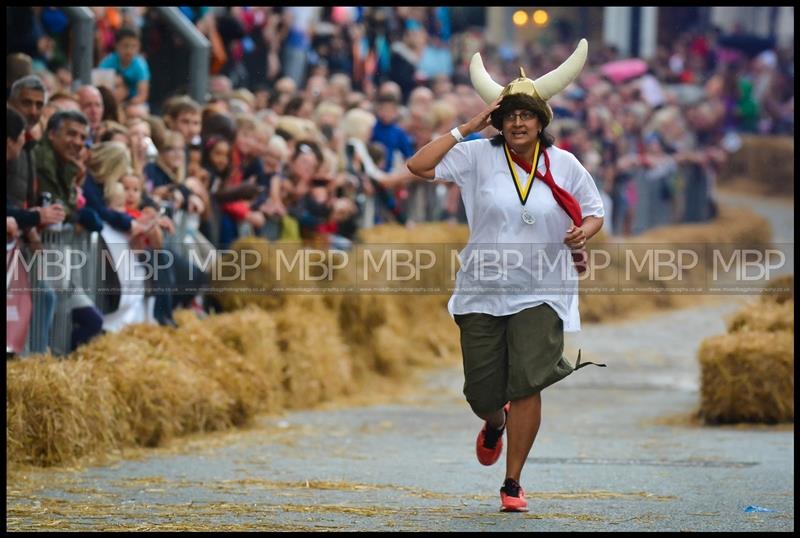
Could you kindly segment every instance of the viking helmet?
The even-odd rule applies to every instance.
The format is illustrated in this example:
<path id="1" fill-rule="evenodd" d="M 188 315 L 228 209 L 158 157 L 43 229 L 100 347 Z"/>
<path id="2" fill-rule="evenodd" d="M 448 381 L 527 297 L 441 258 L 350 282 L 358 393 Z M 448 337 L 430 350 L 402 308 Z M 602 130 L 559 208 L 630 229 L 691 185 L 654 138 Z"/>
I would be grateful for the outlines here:
<path id="1" fill-rule="evenodd" d="M 559 67 L 535 80 L 526 77 L 524 70 L 520 66 L 520 76 L 504 87 L 494 81 L 486 70 L 479 53 L 474 54 L 470 63 L 470 76 L 472 84 L 482 99 L 488 104 L 502 96 L 521 94 L 533 98 L 545 114 L 547 125 L 553 118 L 552 109 L 547 105 L 547 101 L 568 86 L 577 76 L 583 67 L 587 58 L 588 44 L 587 39 L 581 39 L 575 51 Z"/>

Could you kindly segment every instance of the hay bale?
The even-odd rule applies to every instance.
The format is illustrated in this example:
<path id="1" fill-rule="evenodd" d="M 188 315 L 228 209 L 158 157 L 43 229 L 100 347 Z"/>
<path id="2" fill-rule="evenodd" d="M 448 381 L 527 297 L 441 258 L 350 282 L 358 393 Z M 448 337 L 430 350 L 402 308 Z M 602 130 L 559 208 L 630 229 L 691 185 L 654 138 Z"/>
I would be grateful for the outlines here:
<path id="1" fill-rule="evenodd" d="M 773 302 L 781 304 L 794 300 L 793 275 L 786 275 L 771 280 L 765 287 L 761 297 L 762 302 Z"/>
<path id="2" fill-rule="evenodd" d="M 304 245 L 297 242 L 271 242 L 259 237 L 245 237 L 239 239 L 231 246 L 231 250 L 239 252 L 246 250 L 252 252 L 247 257 L 248 269 L 241 273 L 242 278 L 233 279 L 223 273 L 223 278 L 212 279 L 212 284 L 215 290 L 213 294 L 225 311 L 234 311 L 249 305 L 256 305 L 267 311 L 275 310 L 282 307 L 287 296 L 298 294 L 309 295 L 325 292 L 325 288 L 333 285 L 342 286 L 346 285 L 352 271 L 343 270 L 334 270 L 334 277 L 329 280 L 323 272 L 328 270 L 326 266 L 330 261 L 335 268 L 340 260 L 331 258 L 339 255 L 331 251 L 325 246 L 315 246 L 313 255 L 306 260 L 305 254 L 310 250 Z M 250 269 L 250 263 L 260 262 L 256 267 Z"/>
<path id="3" fill-rule="evenodd" d="M 230 402 L 227 409 L 227 420 L 234 425 L 243 425 L 259 410 L 262 400 L 267 395 L 267 386 L 257 367 L 233 349 L 224 345 L 202 322 L 163 333 L 150 333 L 154 345 L 164 350 L 166 354 L 176 362 L 181 362 L 194 369 L 202 376 L 219 385 L 226 395 Z M 203 430 L 218 429 L 208 423 L 202 427 Z"/>
<path id="4" fill-rule="evenodd" d="M 445 299 L 434 296 L 421 296 L 412 298 L 401 296 L 386 296 L 379 299 L 385 309 L 386 324 L 375 331 L 372 346 L 377 372 L 392 377 L 404 375 L 409 368 L 424 366 L 428 367 L 442 365 L 460 358 L 459 331 L 447 312 Z"/>
<path id="5" fill-rule="evenodd" d="M 794 374 L 794 302 L 791 296 L 764 293 L 760 300 L 741 309 L 732 316 L 728 324 L 729 334 L 706 339 L 701 345 L 699 352 L 701 371 L 701 416 L 708 423 L 729 422 L 793 422 Z M 793 275 L 772 280 L 765 288 L 778 290 L 793 289 Z"/>
<path id="6" fill-rule="evenodd" d="M 48 355 L 7 363 L 7 461 L 42 466 L 49 466 L 72 461 L 87 454 L 108 451 L 128 441 L 131 435 L 125 402 L 111 387 L 112 380 L 98 372 L 95 364 L 84 361 L 75 363 L 62 361 Z"/>
<path id="7" fill-rule="evenodd" d="M 764 248 L 770 243 L 772 236 L 772 230 L 769 221 L 752 210 L 741 207 L 732 207 L 720 205 L 718 218 L 706 223 L 694 223 L 676 224 L 654 228 L 642 234 L 624 239 L 628 243 L 656 243 L 720 245 L 730 243 L 732 248 Z"/>
<path id="8" fill-rule="evenodd" d="M 794 301 L 788 301 L 783 303 L 771 302 L 762 302 L 749 305 L 735 313 L 731 318 L 728 324 L 728 333 L 793 331 L 794 323 Z"/>
<path id="9" fill-rule="evenodd" d="M 629 317 L 632 312 L 641 313 L 671 306 L 673 302 L 677 300 L 675 296 L 663 294 L 588 294 L 580 297 L 579 308 L 582 323 L 594 323 L 614 321 Z"/>
<path id="10" fill-rule="evenodd" d="M 286 391 L 285 400 L 287 408 L 307 408 L 340 395 L 349 394 L 354 390 L 352 369 L 349 359 L 351 351 L 341 335 L 336 314 L 328 309 L 320 296 L 294 296 L 286 296 L 284 306 L 274 312 L 277 331 L 277 345 L 285 357 L 284 375 L 281 380 Z"/>
<path id="11" fill-rule="evenodd" d="M 307 311 L 297 317 L 300 321 L 296 327 L 289 327 L 291 309 L 287 310 L 287 303 L 301 301 L 309 294 L 242 294 L 231 291 L 236 284 L 220 286 L 220 297 L 226 306 L 239 308 L 248 304 L 254 304 L 274 314 L 281 330 L 285 329 L 297 334 L 304 332 L 305 322 L 319 315 L 330 316 L 340 328 L 337 337 L 346 342 L 351 354 L 349 375 L 361 379 L 369 372 L 390 376 L 402 375 L 410 365 L 440 363 L 445 354 L 450 355 L 458 349 L 457 340 L 450 335 L 446 305 L 449 294 L 433 295 L 407 294 L 401 291 L 396 294 L 347 293 L 338 296 L 326 295 L 319 301 L 313 299 L 306 302 Z M 387 248 L 409 246 L 441 245 L 455 241 L 459 249 L 467 239 L 467 227 L 426 223 L 410 229 L 395 225 L 384 225 L 361 231 L 377 260 Z M 262 265 L 248 273 L 245 288 L 273 290 L 279 285 L 275 263 L 278 249 L 282 249 L 284 258 L 291 259 L 301 246 L 296 244 L 269 243 L 253 239 L 237 242 L 233 248 L 255 248 L 262 254 Z M 354 258 L 353 270 L 341 271 L 334 275 L 333 284 L 342 288 L 354 283 L 355 277 L 363 272 L 364 256 Z M 445 259 L 438 259 L 440 265 L 425 273 L 423 279 L 413 282 L 413 286 L 429 289 L 443 284 L 439 281 Z M 281 274 L 280 285 L 290 289 L 295 286 L 320 289 L 329 283 L 316 281 L 301 281 L 296 273 L 291 275 Z M 284 337 L 283 355 L 292 355 L 292 362 L 297 360 L 296 355 L 313 355 L 313 350 L 301 351 L 295 342 L 290 349 L 288 340 Z M 393 287 L 396 283 L 387 281 L 384 274 L 376 274 L 370 285 Z M 320 387 L 313 386 L 300 391 L 312 400 Z M 302 371 L 303 359 L 291 366 Z M 291 375 L 287 382 L 291 386 L 297 382 Z M 299 392 L 290 388 L 289 394 Z M 402 290 L 405 283 L 396 286 Z M 303 337 L 297 336 L 294 340 L 300 341 Z"/>
<path id="12" fill-rule="evenodd" d="M 787 331 L 775 332 L 752 331 L 716 336 L 702 342 L 699 352 L 701 371 L 701 398 L 700 415 L 706 423 L 760 422 L 771 423 L 794 421 L 794 362 L 793 333 Z"/>
<path id="13" fill-rule="evenodd" d="M 115 334 L 106 334 L 81 347 L 67 359 L 33 358 L 11 363 L 7 372 L 9 461 L 48 465 L 71 462 L 83 455 L 131 445 L 158 446 L 171 437 L 199 431 L 213 431 L 242 425 L 263 408 L 280 405 L 271 399 L 284 392 L 270 368 L 278 353 L 270 350 L 269 326 L 274 336 L 274 323 L 268 315 L 248 311 L 221 316 L 205 323 L 180 313 L 175 316 L 182 322 L 178 329 L 145 325 L 132 325 Z M 240 354 L 237 350 L 237 335 L 234 324 L 258 332 L 249 335 L 254 342 Z M 256 354 L 254 345 L 262 346 L 269 356 Z M 246 340 L 247 330 L 239 339 Z"/>
<path id="14" fill-rule="evenodd" d="M 226 429 L 239 421 L 237 401 L 215 377 L 213 373 L 200 368 L 192 355 L 203 356 L 207 349 L 182 335 L 180 330 L 141 324 L 125 327 L 120 333 L 103 335 L 77 350 L 65 363 L 65 367 L 84 361 L 95 362 L 98 376 L 110 379 L 114 390 L 126 404 L 130 426 L 135 444 L 142 446 L 158 446 L 171 437 L 198 431 Z"/>
<path id="15" fill-rule="evenodd" d="M 404 297 L 396 297 L 395 304 L 401 316 L 390 318 L 389 326 L 394 326 L 396 334 L 403 334 L 404 327 L 410 327 L 408 333 L 411 341 L 418 344 L 420 349 L 409 356 L 409 365 L 414 366 L 424 365 L 429 366 L 439 366 L 452 357 L 460 360 L 460 343 L 459 332 L 455 323 L 450 317 L 446 307 L 449 296 L 426 295 L 421 297 L 415 302 L 406 301 Z"/>
<path id="16" fill-rule="evenodd" d="M 343 295 L 337 304 L 327 304 L 331 310 L 338 313 L 338 323 L 343 336 L 347 342 L 353 353 L 352 361 L 353 373 L 357 378 L 362 378 L 369 372 L 380 372 L 376 354 L 374 352 L 374 341 L 377 330 L 387 322 L 387 313 L 383 296 L 373 295 Z"/>
<path id="17" fill-rule="evenodd" d="M 466 244 L 469 238 L 469 227 L 463 224 L 441 223 L 417 223 L 412 228 L 395 224 L 385 224 L 365 229 L 359 230 L 359 238 L 363 243 L 372 244 L 450 244 L 461 247 Z"/>
<path id="18" fill-rule="evenodd" d="M 259 412 L 277 412 L 284 408 L 285 394 L 283 383 L 283 374 L 287 357 L 278 349 L 277 325 L 272 315 L 255 306 L 250 306 L 238 311 L 214 316 L 199 322 L 192 312 L 186 322 L 179 321 L 179 325 L 190 324 L 198 324 L 204 330 L 209 331 L 225 345 L 241 356 L 248 365 L 252 367 L 252 375 L 262 380 L 255 387 L 255 392 L 246 396 L 253 399 L 248 404 L 247 413 L 252 414 Z"/>
<path id="19" fill-rule="evenodd" d="M 220 303 L 225 311 L 232 311 L 240 309 L 250 304 L 255 304 L 265 309 L 276 308 L 282 304 L 283 296 L 274 290 L 277 286 L 274 258 L 276 248 L 281 248 L 288 252 L 300 249 L 300 245 L 289 243 L 279 243 L 274 246 L 262 238 L 250 237 L 239 238 L 230 248 L 238 252 L 246 249 L 255 252 L 261 262 L 256 267 L 247 271 L 245 280 L 232 280 L 225 277 L 212 278 L 213 295 Z"/>
<path id="20" fill-rule="evenodd" d="M 446 309 L 447 297 L 437 296 L 372 295 L 346 296 L 340 304 L 339 319 L 341 330 L 354 354 L 354 375 L 361 376 L 369 372 L 389 377 L 399 377 L 407 374 L 409 368 L 445 364 L 460 356 L 458 332 Z"/>
<path id="21" fill-rule="evenodd" d="M 790 136 L 741 135 L 742 141 L 742 147 L 732 155 L 721 171 L 719 179 L 722 184 L 743 181 L 764 194 L 779 195 L 794 195 L 794 138 Z"/>
<path id="22" fill-rule="evenodd" d="M 614 245 L 597 245 L 603 248 L 609 248 L 612 255 L 610 267 L 603 270 L 594 281 L 582 285 L 582 289 L 607 286 L 613 288 L 619 285 L 642 291 L 634 295 L 612 294 L 611 300 L 587 292 L 581 299 L 580 307 L 582 315 L 586 313 L 587 321 L 603 319 L 626 311 L 630 313 L 681 306 L 689 303 L 692 296 L 683 294 L 683 288 L 694 288 L 703 289 L 708 286 L 707 277 L 711 272 L 714 259 L 711 248 L 725 259 L 730 259 L 737 249 L 751 249 L 763 252 L 769 247 L 772 233 L 769 222 L 750 210 L 722 206 L 718 217 L 711 222 L 673 225 L 655 228 L 639 235 L 622 239 L 622 248 L 615 254 Z M 698 255 L 697 265 L 689 269 L 683 269 L 677 278 L 665 280 L 650 280 L 650 264 L 644 263 L 642 270 L 631 264 L 633 271 L 629 273 L 626 265 L 629 254 L 638 264 L 646 260 L 645 255 L 649 249 L 664 249 L 675 255 L 679 249 L 687 249 Z"/>

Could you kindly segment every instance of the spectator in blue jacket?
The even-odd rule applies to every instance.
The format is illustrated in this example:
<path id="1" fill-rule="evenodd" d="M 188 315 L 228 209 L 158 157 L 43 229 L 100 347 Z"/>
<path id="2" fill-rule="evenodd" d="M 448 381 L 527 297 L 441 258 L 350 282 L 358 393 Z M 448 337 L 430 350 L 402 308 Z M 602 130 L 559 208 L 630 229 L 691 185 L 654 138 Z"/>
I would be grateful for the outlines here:
<path id="1" fill-rule="evenodd" d="M 397 124 L 399 103 L 395 95 L 386 93 L 378 95 L 376 113 L 377 121 L 373 130 L 372 141 L 382 143 L 386 149 L 386 157 L 383 171 L 390 171 L 393 166 L 394 152 L 399 150 L 406 160 L 414 154 L 414 149 L 410 136 Z"/>
<path id="2" fill-rule="evenodd" d="M 129 28 L 121 28 L 116 37 L 115 51 L 108 55 L 100 62 L 99 67 L 103 69 L 112 69 L 117 73 L 121 75 L 128 89 L 128 102 L 132 104 L 147 103 L 149 97 L 150 75 L 149 66 L 146 59 L 139 54 L 141 47 L 140 37 L 136 30 Z"/>

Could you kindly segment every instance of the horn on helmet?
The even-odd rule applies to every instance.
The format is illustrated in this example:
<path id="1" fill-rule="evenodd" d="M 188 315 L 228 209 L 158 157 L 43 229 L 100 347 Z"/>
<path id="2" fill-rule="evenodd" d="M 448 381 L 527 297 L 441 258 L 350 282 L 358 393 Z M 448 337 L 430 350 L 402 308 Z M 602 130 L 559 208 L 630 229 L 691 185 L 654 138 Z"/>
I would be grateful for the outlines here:
<path id="1" fill-rule="evenodd" d="M 547 100 L 561 91 L 569 85 L 577 76 L 583 67 L 587 58 L 588 46 L 586 38 L 580 40 L 576 49 L 559 67 L 535 80 L 534 85 L 538 94 L 542 99 Z"/>
<path id="2" fill-rule="evenodd" d="M 470 64 L 470 77 L 472 84 L 482 99 L 488 104 L 492 103 L 501 94 L 503 87 L 494 81 L 488 73 L 485 68 L 481 58 L 480 53 L 475 53 L 472 58 Z"/>

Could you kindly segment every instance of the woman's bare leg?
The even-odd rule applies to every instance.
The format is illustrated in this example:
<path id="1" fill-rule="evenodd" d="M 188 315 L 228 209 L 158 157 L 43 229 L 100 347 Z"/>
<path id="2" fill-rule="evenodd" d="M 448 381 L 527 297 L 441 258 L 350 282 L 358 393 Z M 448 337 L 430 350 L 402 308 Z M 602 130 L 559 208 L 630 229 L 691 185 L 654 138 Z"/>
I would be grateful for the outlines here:
<path id="1" fill-rule="evenodd" d="M 541 423 L 541 393 L 536 394 L 522 399 L 512 401 L 508 412 L 506 429 L 507 435 L 506 478 L 512 478 L 519 483 L 521 471 L 532 447 Z"/>

